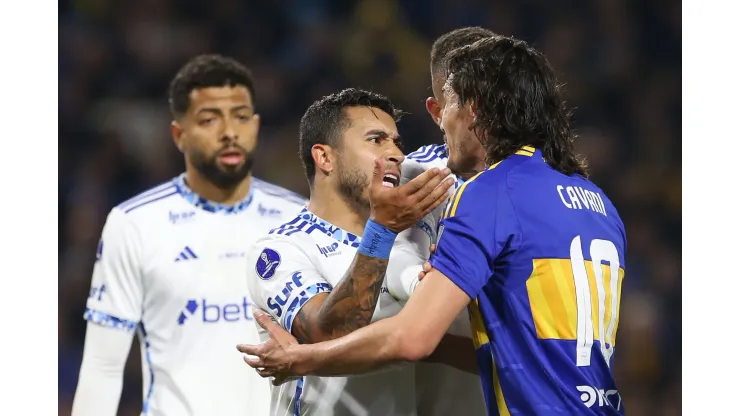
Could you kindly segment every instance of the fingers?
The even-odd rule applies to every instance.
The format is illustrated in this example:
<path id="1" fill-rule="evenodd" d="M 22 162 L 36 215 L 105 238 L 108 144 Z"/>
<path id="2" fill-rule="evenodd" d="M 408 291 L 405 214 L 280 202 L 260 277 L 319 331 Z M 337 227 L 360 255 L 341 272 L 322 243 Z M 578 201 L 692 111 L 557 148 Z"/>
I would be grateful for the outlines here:
<path id="1" fill-rule="evenodd" d="M 277 341 L 280 345 L 295 343 L 295 338 L 289 333 L 283 329 L 280 325 L 276 323 L 270 315 L 260 310 L 254 310 L 253 315 L 258 324 L 268 332 L 269 336 Z"/>
<path id="2" fill-rule="evenodd" d="M 253 315 L 255 319 L 261 327 L 269 331 L 268 325 L 272 322 L 273 322 L 269 314 L 255 308 L 254 312 L 253 310 Z"/>
<path id="3" fill-rule="evenodd" d="M 265 366 L 265 364 L 262 358 L 258 357 L 259 356 L 249 355 L 245 354 L 244 356 L 243 354 L 243 361 L 251 367 L 257 369 L 266 367 Z"/>
<path id="4" fill-rule="evenodd" d="M 372 178 L 371 183 L 373 187 L 382 186 L 383 179 L 384 173 L 384 162 L 386 155 L 384 154 L 383 156 L 374 160 L 373 174 Z"/>
<path id="5" fill-rule="evenodd" d="M 446 201 L 448 197 L 448 191 L 450 187 L 454 184 L 454 178 L 448 178 L 438 186 L 428 195 L 422 200 L 419 204 L 423 211 L 423 215 L 427 214 Z"/>
<path id="6" fill-rule="evenodd" d="M 262 351 L 261 352 L 263 344 L 254 345 L 250 344 L 238 344 L 237 346 L 237 350 L 245 354 L 251 355 L 254 356 L 258 356 Z"/>
<path id="7" fill-rule="evenodd" d="M 423 266 L 423 270 L 418 274 L 418 278 L 420 281 L 423 280 L 426 275 L 426 274 L 430 272 L 432 268 L 431 264 L 429 262 L 425 262 Z"/>
<path id="8" fill-rule="evenodd" d="M 430 252 L 430 253 L 434 253 L 436 250 L 436 244 L 432 243 L 429 248 Z"/>
<path id="9" fill-rule="evenodd" d="M 425 185 L 430 181 L 436 178 L 440 173 L 440 168 L 433 168 L 426 171 L 407 183 L 398 188 L 406 195 L 411 195 L 415 193 L 421 189 Z M 449 175 L 449 169 L 446 168 L 442 170 L 447 170 Z M 444 174 L 444 178 L 447 174 Z"/>

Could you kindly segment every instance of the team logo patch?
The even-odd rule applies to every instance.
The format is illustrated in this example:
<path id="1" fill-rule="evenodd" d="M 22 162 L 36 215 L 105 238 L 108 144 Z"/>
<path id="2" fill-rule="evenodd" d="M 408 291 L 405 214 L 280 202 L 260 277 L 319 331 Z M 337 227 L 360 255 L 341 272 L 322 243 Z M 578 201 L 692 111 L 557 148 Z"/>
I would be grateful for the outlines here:
<path id="1" fill-rule="evenodd" d="M 280 255 L 277 251 L 267 248 L 265 248 L 260 254 L 259 258 L 257 259 L 256 270 L 257 273 L 262 279 L 267 280 L 271 278 L 274 274 L 281 261 Z"/>

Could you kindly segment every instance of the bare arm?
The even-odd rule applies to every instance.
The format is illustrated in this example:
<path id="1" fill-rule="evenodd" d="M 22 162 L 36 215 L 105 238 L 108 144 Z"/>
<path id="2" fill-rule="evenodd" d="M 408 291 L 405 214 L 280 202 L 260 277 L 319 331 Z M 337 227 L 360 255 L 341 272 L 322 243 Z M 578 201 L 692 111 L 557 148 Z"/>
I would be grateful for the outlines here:
<path id="1" fill-rule="evenodd" d="M 376 306 L 388 262 L 388 260 L 364 255 L 358 252 L 355 257 L 348 271 L 331 293 L 317 295 L 307 302 L 296 315 L 292 328 L 292 334 L 306 343 L 315 343 L 341 337 L 369 324 Z"/>
<path id="2" fill-rule="evenodd" d="M 309 345 L 298 345 L 291 336 L 263 314 L 257 319 L 270 333 L 272 339 L 265 343 L 257 345 L 241 345 L 237 347 L 241 352 L 257 357 L 245 357 L 245 361 L 254 368 L 264 368 L 259 373 L 265 377 L 280 374 L 332 376 L 364 373 L 375 370 L 385 365 L 401 361 L 418 361 L 431 355 L 451 324 L 470 302 L 470 297 L 439 271 L 433 269 L 419 286 L 407 304 L 398 315 L 377 322 L 335 340 Z"/>
<path id="3" fill-rule="evenodd" d="M 384 168 L 379 158 L 376 162 L 371 189 L 371 219 L 365 229 L 359 249 L 349 269 L 330 294 L 317 295 L 303 305 L 295 317 L 291 331 L 298 338 L 307 343 L 315 343 L 341 337 L 369 324 L 377 304 L 387 267 L 391 247 L 398 233 L 412 225 L 442 203 L 446 198 L 447 192 L 453 181 L 444 178 L 450 173 L 448 169 L 431 169 L 401 187 L 391 189 L 382 185 Z"/>

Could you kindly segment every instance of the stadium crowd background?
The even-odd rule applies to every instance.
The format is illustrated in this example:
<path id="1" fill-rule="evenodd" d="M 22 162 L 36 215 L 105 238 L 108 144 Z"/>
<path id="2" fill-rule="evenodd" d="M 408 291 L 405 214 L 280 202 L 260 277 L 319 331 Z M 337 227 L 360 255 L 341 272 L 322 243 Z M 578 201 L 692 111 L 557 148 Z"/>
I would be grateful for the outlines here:
<path id="1" fill-rule="evenodd" d="M 187 0 L 61 0 L 59 15 L 59 409 L 60 415 L 69 415 L 81 358 L 85 324 L 82 318 L 98 239 L 108 211 L 119 202 L 183 171 L 182 159 L 169 137 L 166 86 L 180 65 L 197 53 L 216 52 L 233 56 L 251 68 L 256 80 L 257 108 L 263 119 L 255 175 L 308 196 L 308 189 L 297 154 L 298 121 L 309 104 L 321 96 L 354 85 L 388 95 L 408 113 L 398 125 L 408 151 L 442 139 L 424 109 L 424 99 L 430 95 L 428 61 L 430 45 L 437 36 L 460 26 L 479 25 L 529 41 L 546 54 L 566 85 L 568 101 L 574 106 L 579 150 L 589 157 L 594 181 L 606 191 L 620 211 L 628 232 L 627 272 L 623 287 L 615 368 L 621 392 L 630 415 L 676 415 L 681 413 L 681 112 L 681 3 L 664 0 L 591 1 L 361 0 Z M 139 351 L 136 340 L 127 366 L 120 415 L 138 415 L 141 408 L 141 375 Z"/>

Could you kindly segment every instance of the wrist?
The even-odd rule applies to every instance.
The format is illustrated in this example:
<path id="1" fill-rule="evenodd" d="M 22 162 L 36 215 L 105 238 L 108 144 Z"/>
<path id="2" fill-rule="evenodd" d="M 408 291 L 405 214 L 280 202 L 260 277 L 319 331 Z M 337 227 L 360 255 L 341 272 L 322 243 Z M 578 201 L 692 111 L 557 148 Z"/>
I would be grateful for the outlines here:
<path id="1" fill-rule="evenodd" d="M 290 347 L 293 350 L 289 352 L 293 358 L 291 365 L 290 372 L 298 376 L 303 376 L 311 374 L 317 367 L 316 362 L 318 351 L 314 352 L 316 344 L 297 344 Z"/>
<path id="2" fill-rule="evenodd" d="M 370 218 L 366 224 L 358 251 L 365 256 L 384 259 L 388 259 L 394 242 L 397 236 L 397 233 L 374 221 Z"/>

